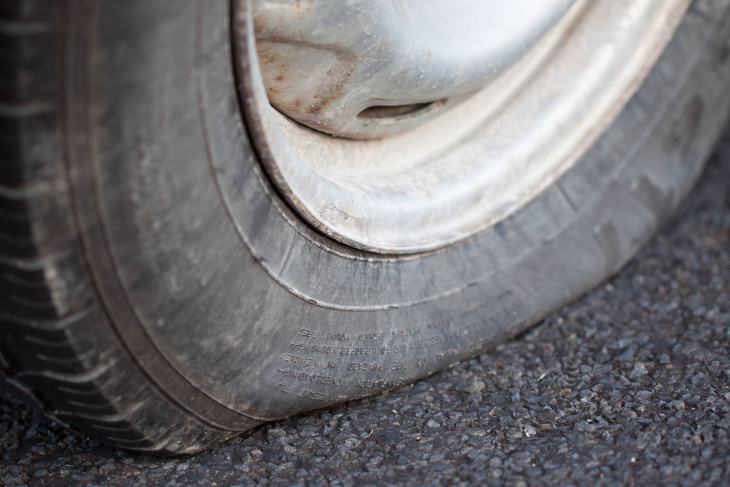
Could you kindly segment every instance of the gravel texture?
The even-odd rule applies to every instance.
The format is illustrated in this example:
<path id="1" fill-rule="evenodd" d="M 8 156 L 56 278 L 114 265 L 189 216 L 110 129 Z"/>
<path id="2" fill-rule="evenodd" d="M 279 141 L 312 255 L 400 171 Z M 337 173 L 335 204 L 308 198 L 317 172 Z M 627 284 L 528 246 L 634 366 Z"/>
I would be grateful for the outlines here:
<path id="1" fill-rule="evenodd" d="M 0 403 L 0 485 L 248 485 L 440 485 L 478 484 L 497 485 L 707 485 L 730 484 L 730 183 L 730 132 L 726 133 L 698 187 L 662 233 L 616 277 L 577 302 L 558 311 L 529 332 L 483 356 L 387 394 L 262 426 L 209 452 L 186 458 L 160 458 L 137 455 L 109 448 L 68 431 L 4 394 Z"/>

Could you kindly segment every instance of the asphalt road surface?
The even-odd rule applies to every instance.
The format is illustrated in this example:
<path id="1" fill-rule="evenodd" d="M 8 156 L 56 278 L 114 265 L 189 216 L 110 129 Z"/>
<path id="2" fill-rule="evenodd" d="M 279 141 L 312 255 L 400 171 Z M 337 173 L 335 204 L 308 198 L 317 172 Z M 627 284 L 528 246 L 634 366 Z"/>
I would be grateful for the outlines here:
<path id="1" fill-rule="evenodd" d="M 159 458 L 108 448 L 68 431 L 4 394 L 0 403 L 0 484 L 5 485 L 276 485 L 546 485 L 730 485 L 730 145 L 730 131 L 721 142 L 697 188 L 666 228 L 619 275 L 573 304 L 558 311 L 529 332 L 487 354 L 390 393 L 259 427 L 211 451 L 187 458 Z"/>

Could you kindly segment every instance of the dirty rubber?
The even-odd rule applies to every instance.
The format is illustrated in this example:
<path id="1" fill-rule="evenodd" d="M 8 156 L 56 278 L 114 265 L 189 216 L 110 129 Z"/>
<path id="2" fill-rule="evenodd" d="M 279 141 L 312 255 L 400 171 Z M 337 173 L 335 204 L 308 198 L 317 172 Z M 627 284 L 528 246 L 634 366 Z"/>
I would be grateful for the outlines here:
<path id="1" fill-rule="evenodd" d="M 726 131 L 697 187 L 670 222 L 622 272 L 576 302 L 559 310 L 528 332 L 488 353 L 421 381 L 386 394 L 265 425 L 209 451 L 191 457 L 163 458 L 130 453 L 104 446 L 68 431 L 4 393 L 0 402 L 0 485 L 31 485 L 419 485 L 502 485 L 649 485 L 719 485 L 730 479 L 730 162 L 730 131 Z"/>

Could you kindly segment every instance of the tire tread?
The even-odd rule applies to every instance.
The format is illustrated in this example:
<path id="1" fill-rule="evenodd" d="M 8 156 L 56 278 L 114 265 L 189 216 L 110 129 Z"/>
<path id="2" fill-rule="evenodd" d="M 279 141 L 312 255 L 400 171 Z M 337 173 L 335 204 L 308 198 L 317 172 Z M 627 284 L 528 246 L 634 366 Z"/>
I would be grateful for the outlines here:
<path id="1" fill-rule="evenodd" d="M 134 450 L 170 454 L 196 451 L 220 441 L 231 434 L 210 430 L 182 411 L 165 402 L 139 374 L 110 332 L 100 329 L 104 319 L 83 276 L 82 264 L 78 262 L 74 232 L 68 222 L 68 207 L 58 203 L 58 194 L 64 190 L 65 177 L 59 139 L 59 45 L 58 41 L 62 18 L 62 2 L 47 0 L 4 0 L 0 5 L 0 377 L 4 386 L 31 405 L 57 421 L 103 442 Z M 182 444 L 178 435 L 170 432 L 190 429 L 190 443 Z"/>

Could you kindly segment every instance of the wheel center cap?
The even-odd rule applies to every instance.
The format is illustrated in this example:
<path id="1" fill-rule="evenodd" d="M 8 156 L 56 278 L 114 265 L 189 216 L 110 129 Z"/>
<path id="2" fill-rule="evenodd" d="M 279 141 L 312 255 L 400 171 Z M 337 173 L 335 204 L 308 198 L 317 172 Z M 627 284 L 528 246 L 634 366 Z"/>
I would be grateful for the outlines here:
<path id="1" fill-rule="evenodd" d="M 488 84 L 526 54 L 572 5 L 573 0 L 475 0 L 415 2 L 411 0 L 307 0 L 301 1 L 253 0 L 254 25 L 260 66 L 269 99 L 273 106 L 291 118 L 320 131 L 348 138 L 380 138 L 404 131 L 429 119 Z"/>

